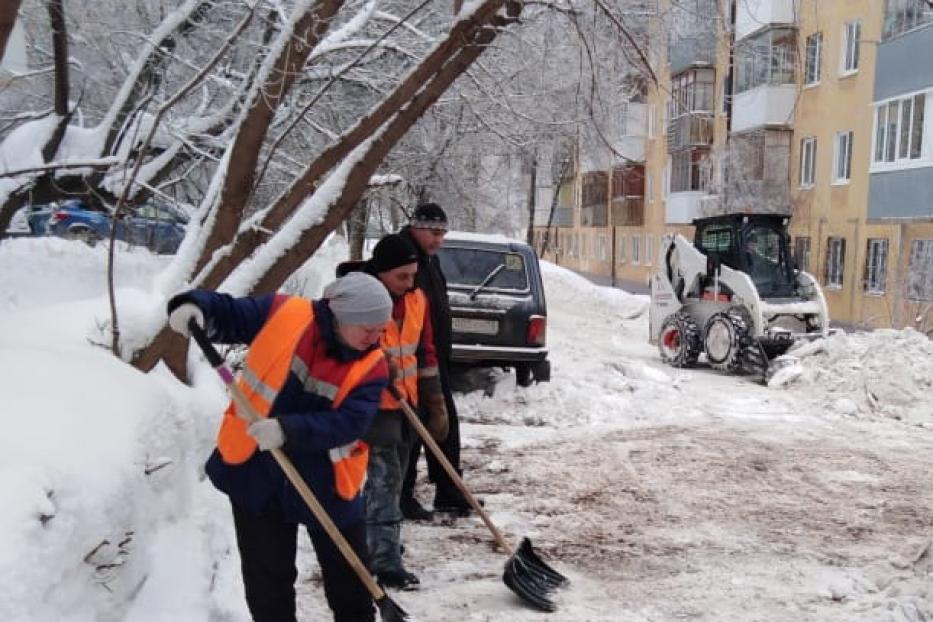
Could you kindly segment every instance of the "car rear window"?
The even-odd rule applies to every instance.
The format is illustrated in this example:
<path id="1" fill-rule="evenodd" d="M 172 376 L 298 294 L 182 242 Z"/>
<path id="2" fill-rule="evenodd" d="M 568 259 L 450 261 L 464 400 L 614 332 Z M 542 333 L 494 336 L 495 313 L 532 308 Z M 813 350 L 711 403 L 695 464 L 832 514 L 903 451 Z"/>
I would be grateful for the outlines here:
<path id="1" fill-rule="evenodd" d="M 486 288 L 502 290 L 528 290 L 528 283 L 524 259 L 520 254 L 511 252 L 469 248 L 445 247 L 438 254 L 442 270 L 450 286 L 475 287 L 483 283 L 485 279 L 499 267 L 503 266 L 494 277 L 486 283 Z"/>

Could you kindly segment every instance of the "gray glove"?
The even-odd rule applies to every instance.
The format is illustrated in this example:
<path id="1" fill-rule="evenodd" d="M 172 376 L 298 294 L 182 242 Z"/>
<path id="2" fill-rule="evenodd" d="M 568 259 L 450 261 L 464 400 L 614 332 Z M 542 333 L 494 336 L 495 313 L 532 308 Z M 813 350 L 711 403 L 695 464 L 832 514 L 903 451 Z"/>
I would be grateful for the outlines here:
<path id="1" fill-rule="evenodd" d="M 169 314 L 169 326 L 176 332 L 186 337 L 190 337 L 189 325 L 189 321 L 193 319 L 203 329 L 205 325 L 204 316 L 202 311 L 196 304 L 188 302 L 180 305 Z"/>
<path id="2" fill-rule="evenodd" d="M 256 440 L 261 450 L 266 451 L 279 448 L 285 443 L 285 436 L 281 425 L 275 418 L 266 418 L 252 423 L 248 426 L 247 433 Z"/>

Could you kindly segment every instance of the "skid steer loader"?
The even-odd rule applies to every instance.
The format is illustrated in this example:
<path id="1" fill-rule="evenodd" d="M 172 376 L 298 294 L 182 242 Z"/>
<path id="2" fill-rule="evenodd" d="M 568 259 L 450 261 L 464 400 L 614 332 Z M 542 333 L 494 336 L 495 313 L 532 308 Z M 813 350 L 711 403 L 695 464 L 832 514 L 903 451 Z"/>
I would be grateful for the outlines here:
<path id="1" fill-rule="evenodd" d="M 798 340 L 822 337 L 829 333 L 829 320 L 827 306 L 821 289 L 814 276 L 796 269 L 790 254 L 786 216 L 770 214 L 733 214 L 694 220 L 695 236 L 693 244 L 680 235 L 665 235 L 660 246 L 656 273 L 650 278 L 651 300 L 649 315 L 650 342 L 657 343 L 662 360 L 675 367 L 693 366 L 704 353 L 711 367 L 731 373 L 755 373 L 766 383 L 772 371 L 771 361 L 785 352 Z"/>

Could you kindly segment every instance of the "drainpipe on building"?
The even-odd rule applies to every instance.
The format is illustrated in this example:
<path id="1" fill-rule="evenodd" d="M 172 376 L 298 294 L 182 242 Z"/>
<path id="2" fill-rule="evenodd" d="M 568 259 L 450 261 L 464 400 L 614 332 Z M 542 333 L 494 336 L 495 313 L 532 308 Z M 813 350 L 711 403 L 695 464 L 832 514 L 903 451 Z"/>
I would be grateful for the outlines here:
<path id="1" fill-rule="evenodd" d="M 609 259 L 610 265 L 610 286 L 616 287 L 615 243 L 615 226 L 613 218 L 612 190 L 612 186 L 614 174 L 614 166 L 610 166 L 610 172 L 607 182 L 608 186 L 607 199 L 607 221 L 609 229 L 610 247 L 610 255 Z"/>
<path id="2" fill-rule="evenodd" d="M 855 296 L 858 284 L 860 280 L 858 277 L 859 266 L 864 264 L 860 260 L 859 256 L 862 246 L 859 239 L 861 218 L 852 218 L 847 220 L 854 225 L 854 247 L 855 251 L 854 256 L 855 262 L 851 284 L 850 293 L 850 305 L 849 309 L 850 321 L 852 325 L 856 324 Z M 864 314 L 859 314 L 860 321 L 864 321 Z"/>

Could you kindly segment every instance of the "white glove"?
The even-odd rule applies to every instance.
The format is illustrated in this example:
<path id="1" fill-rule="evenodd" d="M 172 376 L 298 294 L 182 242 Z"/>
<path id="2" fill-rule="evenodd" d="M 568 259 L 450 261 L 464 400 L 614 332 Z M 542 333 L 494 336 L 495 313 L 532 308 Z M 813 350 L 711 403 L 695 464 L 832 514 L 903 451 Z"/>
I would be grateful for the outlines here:
<path id="1" fill-rule="evenodd" d="M 248 426 L 247 433 L 256 440 L 261 450 L 266 451 L 279 448 L 285 443 L 285 435 L 280 423 L 275 419 L 266 418 L 252 423 Z"/>
<path id="2" fill-rule="evenodd" d="M 186 337 L 190 337 L 189 325 L 189 321 L 193 319 L 203 329 L 205 325 L 204 316 L 200 308 L 195 303 L 183 303 L 172 311 L 169 317 L 169 326 L 176 332 Z"/>

